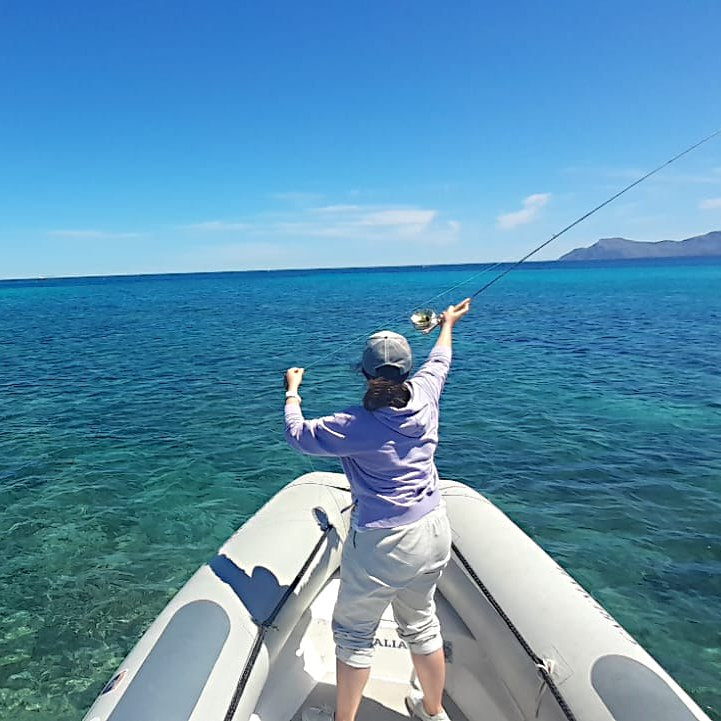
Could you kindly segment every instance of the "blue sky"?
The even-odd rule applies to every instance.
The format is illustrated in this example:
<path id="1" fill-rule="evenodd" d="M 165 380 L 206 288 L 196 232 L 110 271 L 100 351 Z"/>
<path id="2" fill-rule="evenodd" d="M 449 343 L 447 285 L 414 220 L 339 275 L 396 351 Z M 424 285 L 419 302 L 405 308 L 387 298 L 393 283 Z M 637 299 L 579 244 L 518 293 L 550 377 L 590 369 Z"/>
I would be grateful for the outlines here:
<path id="1" fill-rule="evenodd" d="M 587 3 L 573 2 L 292 2 L 27 2 L 4 0 L 0 14 L 0 277 L 10 277 L 514 260 L 638 175 L 721 125 L 721 4 L 715 0 Z M 644 239 L 680 238 L 721 228 L 721 141 L 716 139 L 545 249 L 538 259 L 548 259 L 607 235 Z"/>

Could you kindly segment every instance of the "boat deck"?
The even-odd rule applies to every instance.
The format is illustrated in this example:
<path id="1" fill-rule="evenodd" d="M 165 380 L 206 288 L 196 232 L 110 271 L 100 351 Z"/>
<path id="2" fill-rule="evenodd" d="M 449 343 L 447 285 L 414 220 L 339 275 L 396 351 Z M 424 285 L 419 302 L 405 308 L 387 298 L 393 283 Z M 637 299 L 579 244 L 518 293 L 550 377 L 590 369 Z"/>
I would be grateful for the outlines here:
<path id="1" fill-rule="evenodd" d="M 371 677 L 364 692 L 364 696 L 356 721 L 398 721 L 407 720 L 409 716 L 405 706 L 404 699 L 409 689 L 409 685 L 376 679 Z M 306 700 L 303 706 L 320 707 L 325 706 L 333 710 L 335 701 L 335 685 L 327 683 L 318 683 Z M 461 713 L 447 694 L 444 698 L 444 707 L 452 721 L 467 721 L 466 717 Z M 300 708 L 291 721 L 301 721 L 301 710 Z"/>
<path id="2" fill-rule="evenodd" d="M 256 708 L 254 721 L 301 721 L 302 710 L 307 707 L 325 707 L 333 711 L 335 704 L 335 650 L 331 630 L 331 619 L 339 582 L 336 575 L 321 592 L 309 609 L 310 617 L 287 642 L 284 651 L 274 665 L 273 676 L 266 685 L 267 692 L 262 695 Z M 409 651 L 397 635 L 396 626 L 390 606 L 384 614 L 376 634 L 374 657 L 371 674 L 358 715 L 358 721 L 398 721 L 409 718 L 404 699 L 410 690 L 413 670 Z M 468 721 L 455 705 L 450 697 L 446 694 L 444 705 L 452 721 Z M 487 721 L 501 721 L 488 716 Z"/>

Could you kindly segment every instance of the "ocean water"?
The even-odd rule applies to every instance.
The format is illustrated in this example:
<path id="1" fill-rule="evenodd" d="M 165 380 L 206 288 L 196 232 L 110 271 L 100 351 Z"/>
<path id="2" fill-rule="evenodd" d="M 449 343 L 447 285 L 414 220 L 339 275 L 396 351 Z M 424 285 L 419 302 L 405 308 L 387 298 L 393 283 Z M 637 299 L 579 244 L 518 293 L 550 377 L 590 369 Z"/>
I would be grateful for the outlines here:
<path id="1" fill-rule="evenodd" d="M 224 274 L 3 282 L 0 286 L 0 718 L 79 720 L 123 657 L 170 598 L 227 537 L 282 486 L 310 469 L 339 469 L 332 460 L 309 460 L 286 447 L 282 435 L 282 372 L 290 365 L 309 366 L 303 389 L 305 415 L 321 415 L 358 401 L 364 385 L 355 368 L 365 335 L 381 325 L 412 334 L 405 318 L 420 301 L 483 270 L 479 267 L 425 268 Z M 717 721 L 721 714 L 721 262 L 618 262 L 601 266 L 530 264 L 506 277 L 475 302 L 471 314 L 457 327 L 454 365 L 442 402 L 441 440 L 437 460 L 441 475 L 468 483 L 490 497 L 594 595 Z M 437 300 L 439 308 L 472 292 L 488 274 Z M 429 350 L 433 340 L 415 333 L 410 338 L 418 358 Z"/>

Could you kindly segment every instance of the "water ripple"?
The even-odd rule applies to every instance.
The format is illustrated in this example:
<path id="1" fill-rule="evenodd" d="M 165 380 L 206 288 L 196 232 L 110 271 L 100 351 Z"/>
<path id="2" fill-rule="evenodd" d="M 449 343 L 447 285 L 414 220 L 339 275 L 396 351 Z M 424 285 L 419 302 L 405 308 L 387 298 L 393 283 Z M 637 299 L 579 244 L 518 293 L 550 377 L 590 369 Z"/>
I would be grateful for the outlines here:
<path id="1" fill-rule="evenodd" d="M 46 716 L 61 721 L 80 718 L 116 666 L 171 596 L 235 529 L 290 479 L 311 469 L 339 469 L 333 460 L 303 458 L 287 448 L 282 438 L 282 370 L 293 364 L 309 364 L 337 344 L 471 274 L 468 269 L 437 268 L 357 272 L 233 274 L 0 284 L 0 526 L 5 544 L 0 566 L 0 705 L 17 721 Z M 721 266 L 709 264 L 600 268 L 535 267 L 513 274 L 480 301 L 458 331 L 454 367 L 443 401 L 439 467 L 443 476 L 465 481 L 490 496 L 600 600 L 718 721 L 721 717 L 719 620 L 721 607 Z M 364 383 L 354 370 L 359 349 L 351 346 L 311 368 L 303 391 L 305 413 L 318 416 L 358 401 Z M 430 340 L 416 335 L 410 340 L 418 357 L 428 352 Z"/>

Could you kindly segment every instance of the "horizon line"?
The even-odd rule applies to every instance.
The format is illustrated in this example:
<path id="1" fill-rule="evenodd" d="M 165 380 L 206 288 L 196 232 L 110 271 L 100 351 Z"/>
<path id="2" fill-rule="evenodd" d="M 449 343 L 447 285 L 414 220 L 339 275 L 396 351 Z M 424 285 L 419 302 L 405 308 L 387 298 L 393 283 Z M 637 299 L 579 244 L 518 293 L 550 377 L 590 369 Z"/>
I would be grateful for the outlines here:
<path id="1" fill-rule="evenodd" d="M 412 264 L 353 266 L 317 266 L 278 268 L 256 268 L 231 270 L 173 271 L 114 273 L 96 273 L 76 275 L 9 277 L 0 277 L 0 283 L 39 281 L 54 281 L 67 280 L 158 277 L 194 275 L 209 275 L 255 273 L 275 273 L 328 271 L 383 270 L 423 268 L 454 268 L 467 267 L 517 265 L 518 261 L 509 260 L 505 261 L 466 261 L 454 263 L 418 263 Z M 608 263 L 617 263 L 647 261 L 667 261 L 719 259 L 720 255 L 681 256 L 649 256 L 643 257 L 567 259 L 563 256 L 555 259 L 523 261 L 518 267 L 531 265 L 552 264 L 570 265 Z"/>
<path id="2" fill-rule="evenodd" d="M 148 277 L 167 276 L 257 273 L 291 272 L 296 271 L 337 271 L 370 270 L 437 267 L 488 266 L 513 264 L 518 261 L 466 261 L 455 263 L 421 263 L 392 265 L 324 266 L 293 267 L 283 268 L 255 268 L 232 270 L 228 269 L 224 270 L 138 272 L 118 273 L 96 273 L 76 275 L 43 276 L 9 277 L 0 278 L 0 282 L 11 282 L 84 279 Z M 557 263 L 559 259 L 545 260 L 524 261 L 524 265 L 534 263 Z"/>

